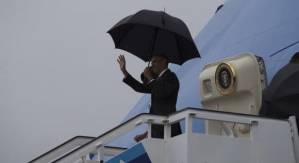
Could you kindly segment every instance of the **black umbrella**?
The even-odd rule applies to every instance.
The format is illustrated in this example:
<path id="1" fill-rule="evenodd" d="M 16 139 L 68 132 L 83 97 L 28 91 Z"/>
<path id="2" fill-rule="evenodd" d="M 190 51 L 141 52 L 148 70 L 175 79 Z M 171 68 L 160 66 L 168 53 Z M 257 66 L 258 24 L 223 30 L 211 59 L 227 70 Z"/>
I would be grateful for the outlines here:
<path id="1" fill-rule="evenodd" d="M 299 64 L 295 63 L 289 63 L 276 73 L 271 82 L 269 86 L 265 92 L 265 97 L 267 100 L 271 100 L 280 99 L 286 97 L 295 95 L 299 94 Z"/>
<path id="2" fill-rule="evenodd" d="M 111 28 L 108 32 L 112 37 L 116 48 L 122 49 L 127 51 L 135 55 L 145 61 L 150 61 L 153 55 L 163 55 L 167 57 L 171 63 L 173 63 L 181 65 L 186 61 L 193 58 L 200 57 L 199 53 L 194 42 L 190 33 L 186 25 L 183 21 L 164 12 L 160 11 L 141 10 L 135 14 L 129 16 L 123 19 Z"/>
<path id="3" fill-rule="evenodd" d="M 299 125 L 299 68 L 299 64 L 289 63 L 280 70 L 275 75 L 272 80 L 270 84 L 267 88 L 263 93 L 263 103 L 260 114 L 263 115 L 278 118 L 287 118 L 292 115 L 296 115 L 297 122 Z"/>

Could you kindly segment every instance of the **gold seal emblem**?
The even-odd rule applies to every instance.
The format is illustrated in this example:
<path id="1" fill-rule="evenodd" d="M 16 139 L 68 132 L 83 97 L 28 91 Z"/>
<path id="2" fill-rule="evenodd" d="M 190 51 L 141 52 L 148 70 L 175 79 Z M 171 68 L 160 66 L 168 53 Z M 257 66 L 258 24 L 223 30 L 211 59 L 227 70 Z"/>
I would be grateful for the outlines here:
<path id="1" fill-rule="evenodd" d="M 215 81 L 217 89 L 220 93 L 220 94 L 225 95 L 229 95 L 235 92 L 236 86 L 236 77 L 235 70 L 233 66 L 227 63 L 220 63 L 217 68 L 215 74 Z"/>

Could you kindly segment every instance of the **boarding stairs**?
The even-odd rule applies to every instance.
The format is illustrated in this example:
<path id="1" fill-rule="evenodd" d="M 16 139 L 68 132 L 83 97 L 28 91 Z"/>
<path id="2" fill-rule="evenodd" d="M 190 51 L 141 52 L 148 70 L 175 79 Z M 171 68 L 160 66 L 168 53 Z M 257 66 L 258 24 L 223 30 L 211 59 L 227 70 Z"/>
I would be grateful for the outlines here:
<path id="1" fill-rule="evenodd" d="M 43 155 L 31 161 L 30 163 L 128 163 L 242 163 L 299 163 L 299 139 L 295 116 L 285 120 L 249 115 L 206 110 L 195 108 L 187 108 L 168 116 L 162 116 L 147 114 L 141 114 L 125 122 L 96 138 L 88 137 L 78 137 L 72 139 Z M 151 124 L 159 124 L 164 125 L 164 139 L 153 138 L 149 137 L 127 149 L 126 148 L 112 147 L 108 146 L 110 142 L 131 131 L 142 124 L 148 125 L 148 133 L 151 133 Z M 195 120 L 201 120 L 204 124 L 208 121 L 216 121 L 222 123 L 226 123 L 248 125 L 250 130 L 247 136 L 239 136 L 232 134 L 228 131 L 221 135 L 214 135 L 203 132 L 199 133 L 194 131 L 194 124 Z M 171 125 L 180 121 L 183 130 L 183 134 L 173 137 L 170 136 Z"/>

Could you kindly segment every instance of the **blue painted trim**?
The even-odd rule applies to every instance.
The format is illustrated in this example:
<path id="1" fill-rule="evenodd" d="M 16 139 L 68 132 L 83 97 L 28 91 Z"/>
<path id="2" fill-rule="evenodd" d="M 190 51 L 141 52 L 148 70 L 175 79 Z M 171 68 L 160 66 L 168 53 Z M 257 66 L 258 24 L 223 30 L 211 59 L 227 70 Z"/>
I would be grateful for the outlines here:
<path id="1" fill-rule="evenodd" d="M 121 159 L 122 160 L 127 163 L 138 163 L 134 161 L 136 160 L 143 160 L 142 163 L 151 163 L 151 162 L 147 154 L 143 145 L 144 144 L 139 143 L 126 151 L 111 159 L 106 162 L 109 163 L 119 163 Z M 140 163 L 140 161 L 138 162 Z"/>
<path id="2" fill-rule="evenodd" d="M 131 161 L 128 163 L 152 163 L 147 153 L 145 153 L 143 154 Z"/>

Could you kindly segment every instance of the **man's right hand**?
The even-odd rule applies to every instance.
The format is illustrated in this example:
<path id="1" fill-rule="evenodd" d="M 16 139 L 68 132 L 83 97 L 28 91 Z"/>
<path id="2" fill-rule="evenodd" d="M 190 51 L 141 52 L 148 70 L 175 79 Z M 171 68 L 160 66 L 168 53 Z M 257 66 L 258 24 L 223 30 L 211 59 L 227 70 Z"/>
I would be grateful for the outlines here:
<path id="1" fill-rule="evenodd" d="M 147 67 L 145 68 L 143 73 L 145 77 L 146 77 L 148 81 L 151 81 L 153 79 L 153 75 L 150 67 Z"/>
<path id="2" fill-rule="evenodd" d="M 128 73 L 126 69 L 126 61 L 124 55 L 119 55 L 117 61 L 119 63 L 120 69 L 126 78 L 128 75 Z"/>

